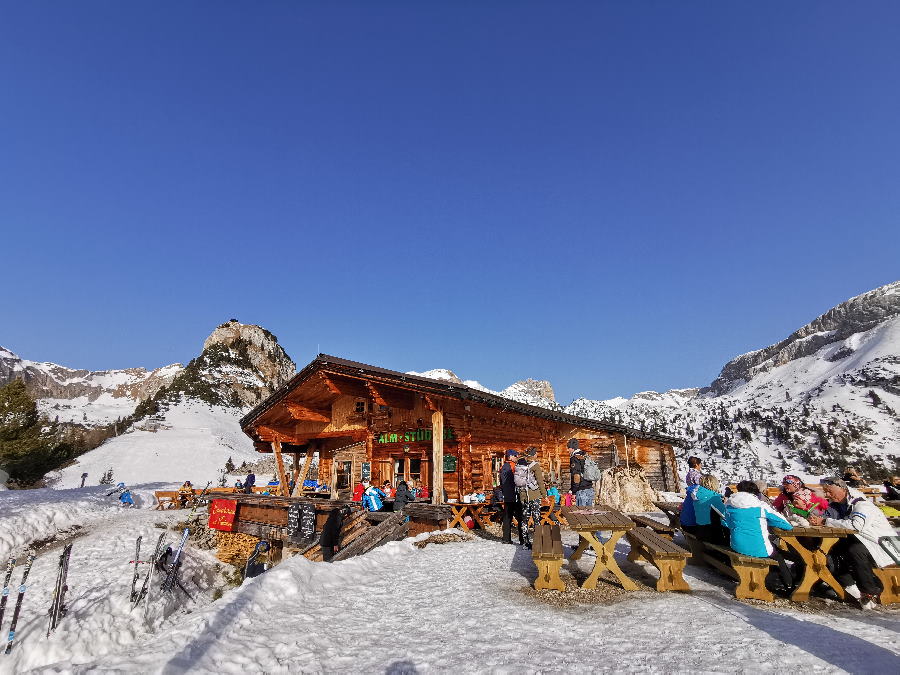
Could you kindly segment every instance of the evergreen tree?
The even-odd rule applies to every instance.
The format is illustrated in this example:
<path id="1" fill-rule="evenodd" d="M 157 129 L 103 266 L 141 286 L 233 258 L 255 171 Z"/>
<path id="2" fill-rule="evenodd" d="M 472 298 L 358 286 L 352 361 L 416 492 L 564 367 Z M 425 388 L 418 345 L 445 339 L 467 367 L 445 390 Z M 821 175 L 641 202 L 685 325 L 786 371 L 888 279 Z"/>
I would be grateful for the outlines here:
<path id="1" fill-rule="evenodd" d="M 235 466 L 231 457 L 229 457 L 226 462 L 224 467 L 226 472 L 226 473 L 230 474 L 234 473 L 235 469 Z"/>
<path id="2" fill-rule="evenodd" d="M 27 484 L 39 479 L 54 466 L 57 460 L 57 445 L 51 433 L 45 433 L 43 428 L 44 424 L 38 413 L 36 404 L 28 395 L 23 381 L 18 379 L 0 388 L 0 465 L 10 474 L 10 478 L 20 484 Z"/>
<path id="3" fill-rule="evenodd" d="M 112 467 L 110 467 L 104 473 L 99 482 L 99 484 L 104 485 L 112 485 L 114 482 L 114 476 Z"/>

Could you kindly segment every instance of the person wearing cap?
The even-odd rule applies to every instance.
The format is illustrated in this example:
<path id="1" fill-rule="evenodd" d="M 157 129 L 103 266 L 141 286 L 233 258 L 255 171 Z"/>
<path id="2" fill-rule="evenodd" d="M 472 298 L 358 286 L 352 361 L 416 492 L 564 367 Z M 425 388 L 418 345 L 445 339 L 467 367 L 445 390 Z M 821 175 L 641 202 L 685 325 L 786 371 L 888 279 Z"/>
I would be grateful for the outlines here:
<path id="1" fill-rule="evenodd" d="M 511 536 L 512 522 L 513 516 L 521 523 L 522 516 L 521 505 L 518 500 L 518 496 L 514 476 L 515 466 L 519 453 L 513 449 L 508 449 L 505 454 L 505 461 L 499 473 L 499 479 L 503 502 L 502 531 L 502 542 L 512 544 Z"/>
<path id="2" fill-rule="evenodd" d="M 548 496 L 540 463 L 537 459 L 537 447 L 528 447 L 523 458 L 519 460 L 520 465 L 523 461 L 527 470 L 534 479 L 534 488 L 531 482 L 524 488 L 519 488 L 522 505 L 522 516 L 519 522 L 519 535 L 521 544 L 531 549 L 531 537 L 528 524 L 530 518 L 536 528 L 541 519 L 541 501 Z"/>
<path id="3" fill-rule="evenodd" d="M 895 536 L 895 532 L 880 509 L 860 492 L 846 483 L 842 478 L 823 478 L 821 483 L 830 503 L 829 509 L 824 516 L 810 513 L 808 520 L 811 524 L 852 530 L 855 535 L 842 538 L 832 548 L 829 555 L 835 565 L 835 577 L 845 588 L 848 594 L 857 599 L 863 609 L 872 608 L 883 588 L 880 581 L 873 571 L 874 567 L 886 567 L 893 564 L 892 558 L 879 544 L 879 538 Z"/>
<path id="4" fill-rule="evenodd" d="M 590 506 L 594 505 L 594 486 L 592 481 L 585 480 L 583 476 L 586 452 L 578 447 L 577 443 L 577 439 L 571 439 L 569 443 L 570 453 L 570 468 L 572 491 L 575 495 L 575 500 L 576 506 Z"/>

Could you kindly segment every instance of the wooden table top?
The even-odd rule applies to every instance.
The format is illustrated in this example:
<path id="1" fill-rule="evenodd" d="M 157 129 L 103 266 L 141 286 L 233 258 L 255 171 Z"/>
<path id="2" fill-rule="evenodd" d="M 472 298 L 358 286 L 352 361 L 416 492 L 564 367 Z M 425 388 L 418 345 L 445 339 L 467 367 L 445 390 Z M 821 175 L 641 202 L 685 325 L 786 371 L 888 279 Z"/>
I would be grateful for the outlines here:
<path id="1" fill-rule="evenodd" d="M 636 525 L 628 517 L 611 507 L 602 505 L 598 506 L 562 507 L 561 512 L 571 530 L 595 531 L 600 530 L 630 530 Z"/>
<path id="2" fill-rule="evenodd" d="M 790 530 L 785 530 L 778 528 L 772 528 L 772 532 L 780 537 L 834 537 L 832 536 L 843 537 L 853 534 L 856 531 L 847 529 L 824 526 L 815 526 L 801 527 L 797 526 Z"/>
<path id="3" fill-rule="evenodd" d="M 652 503 L 662 511 L 667 512 L 676 512 L 680 511 L 683 502 L 670 502 L 656 501 Z"/>

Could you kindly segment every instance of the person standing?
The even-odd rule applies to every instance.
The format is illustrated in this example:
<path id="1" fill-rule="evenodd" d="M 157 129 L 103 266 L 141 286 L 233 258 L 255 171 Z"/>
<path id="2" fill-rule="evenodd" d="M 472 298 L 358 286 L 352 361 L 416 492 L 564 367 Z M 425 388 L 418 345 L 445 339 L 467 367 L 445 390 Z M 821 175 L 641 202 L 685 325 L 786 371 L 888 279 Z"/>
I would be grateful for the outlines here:
<path id="1" fill-rule="evenodd" d="M 329 514 L 323 526 L 320 538 L 320 547 L 324 562 L 331 562 L 332 557 L 340 550 L 341 531 L 345 517 L 350 514 L 350 508 L 346 506 L 333 509 Z"/>
<path id="2" fill-rule="evenodd" d="M 254 473 L 251 471 L 247 476 L 244 482 L 244 492 L 248 494 L 252 493 L 256 478 Z"/>
<path id="3" fill-rule="evenodd" d="M 594 505 L 594 486 L 593 482 L 584 478 L 584 471 L 586 452 L 577 446 L 577 440 L 573 439 L 574 443 L 570 442 L 570 461 L 571 489 L 575 496 L 575 502 L 576 506 L 590 506 Z"/>
<path id="4" fill-rule="evenodd" d="M 506 460 L 500 470 L 499 479 L 503 502 L 502 531 L 502 542 L 511 544 L 511 524 L 514 516 L 520 523 L 522 518 L 521 510 L 514 478 L 515 466 L 519 453 L 513 449 L 507 449 L 505 456 Z"/>
<path id="5" fill-rule="evenodd" d="M 395 493 L 394 500 L 394 511 L 397 512 L 402 511 L 406 505 L 414 500 L 414 496 L 409 490 L 407 482 L 403 480 L 399 481 Z"/>
<path id="6" fill-rule="evenodd" d="M 692 456 L 688 458 L 688 463 L 689 469 L 686 475 L 686 487 L 689 488 L 695 485 L 699 485 L 702 475 L 702 460 L 696 456 Z"/>
<path id="7" fill-rule="evenodd" d="M 520 543 L 527 548 L 532 548 L 532 540 L 528 525 L 530 518 L 535 528 L 541 521 L 541 500 L 547 497 L 547 492 L 540 463 L 537 459 L 537 448 L 531 446 L 525 450 L 525 456 L 518 461 L 521 466 L 523 462 L 526 473 L 525 486 L 518 489 L 522 504 L 522 513 L 519 522 L 519 529 Z"/>

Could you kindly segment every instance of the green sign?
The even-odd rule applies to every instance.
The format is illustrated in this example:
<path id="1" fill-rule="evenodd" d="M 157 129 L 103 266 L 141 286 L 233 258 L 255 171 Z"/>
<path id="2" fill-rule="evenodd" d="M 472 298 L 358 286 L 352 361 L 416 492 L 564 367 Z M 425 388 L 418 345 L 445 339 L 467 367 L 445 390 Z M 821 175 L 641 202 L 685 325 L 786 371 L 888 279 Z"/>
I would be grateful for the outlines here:
<path id="1" fill-rule="evenodd" d="M 443 472 L 447 473 L 451 473 L 456 472 L 457 468 L 457 457 L 452 455 L 444 455 L 443 460 Z"/>
<path id="2" fill-rule="evenodd" d="M 428 442 L 432 441 L 432 428 L 419 428 L 414 430 L 394 432 L 375 433 L 375 439 L 377 443 L 399 443 L 422 442 Z M 455 431 L 450 427 L 445 427 L 443 436 L 444 440 L 456 440 Z"/>

